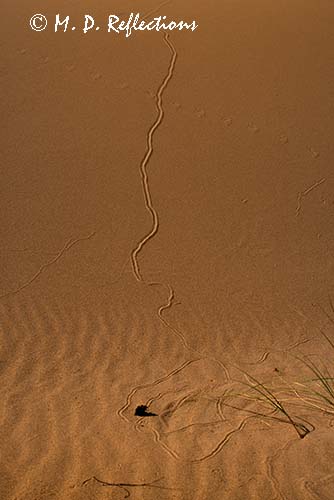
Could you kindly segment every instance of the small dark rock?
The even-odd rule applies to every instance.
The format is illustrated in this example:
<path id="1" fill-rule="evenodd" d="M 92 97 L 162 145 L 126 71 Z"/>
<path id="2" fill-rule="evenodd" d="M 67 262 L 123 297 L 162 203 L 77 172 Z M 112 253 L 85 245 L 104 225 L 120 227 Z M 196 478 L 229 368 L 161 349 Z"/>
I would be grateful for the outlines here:
<path id="1" fill-rule="evenodd" d="M 157 416 L 157 414 L 150 412 L 146 411 L 148 410 L 148 407 L 145 405 L 138 405 L 135 411 L 135 416 L 147 417 L 152 416 Z"/>

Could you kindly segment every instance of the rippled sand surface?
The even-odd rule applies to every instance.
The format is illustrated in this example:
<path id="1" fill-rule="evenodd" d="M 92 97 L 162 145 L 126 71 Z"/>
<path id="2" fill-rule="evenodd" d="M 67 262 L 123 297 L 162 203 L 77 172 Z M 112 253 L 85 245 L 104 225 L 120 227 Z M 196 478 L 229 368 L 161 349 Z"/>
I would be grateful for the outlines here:
<path id="1" fill-rule="evenodd" d="M 109 3 L 48 1 L 40 5 L 30 1 L 6 2 L 2 9 L 1 115 L 4 125 L 2 135 L 0 322 L 0 498 L 4 500 L 93 500 L 130 498 L 141 500 L 274 500 L 331 499 L 334 485 L 333 465 L 334 385 L 333 186 L 333 6 L 331 1 L 263 1 L 156 2 L 146 1 Z M 129 38 L 105 30 L 54 32 L 51 26 L 57 12 L 80 24 L 88 13 L 103 27 L 110 13 L 126 20 L 131 12 L 198 23 L 196 31 L 135 32 Z M 40 11 L 49 19 L 48 29 L 39 33 L 30 30 L 29 18 Z"/>

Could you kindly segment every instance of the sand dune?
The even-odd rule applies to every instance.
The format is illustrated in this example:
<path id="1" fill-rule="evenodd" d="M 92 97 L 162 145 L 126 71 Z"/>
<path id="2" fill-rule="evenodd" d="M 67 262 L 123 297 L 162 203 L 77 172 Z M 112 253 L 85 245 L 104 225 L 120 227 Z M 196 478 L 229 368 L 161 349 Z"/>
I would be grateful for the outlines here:
<path id="1" fill-rule="evenodd" d="M 332 382 L 334 342 L 333 235 L 333 110 L 332 87 L 333 5 L 326 1 L 153 2 L 149 0 L 137 2 L 61 3 L 4 2 L 1 81 L 4 98 L 0 104 L 3 119 L 2 148 L 0 327 L 0 500 L 88 499 L 269 500 L 331 499 L 334 483 L 333 459 L 334 391 Z M 196 31 L 135 31 L 128 37 L 106 32 L 106 21 L 111 13 L 125 20 L 136 11 L 147 21 L 156 16 L 198 23 Z M 52 26 L 57 12 L 78 26 L 89 13 L 103 28 L 83 34 L 82 29 L 54 33 Z M 48 18 L 48 28 L 39 34 L 28 27 L 30 17 L 40 11 Z"/>

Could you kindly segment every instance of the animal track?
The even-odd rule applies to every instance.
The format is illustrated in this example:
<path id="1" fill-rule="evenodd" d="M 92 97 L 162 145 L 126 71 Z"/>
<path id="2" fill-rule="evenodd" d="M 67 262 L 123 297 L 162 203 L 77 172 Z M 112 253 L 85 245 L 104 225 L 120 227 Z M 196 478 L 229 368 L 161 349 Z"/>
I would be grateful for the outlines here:
<path id="1" fill-rule="evenodd" d="M 172 488 L 163 486 L 157 484 L 164 478 L 160 478 L 151 482 L 133 483 L 125 483 L 109 482 L 98 479 L 95 475 L 82 482 L 81 486 L 85 486 L 87 484 L 91 481 L 94 481 L 102 485 L 102 486 L 117 487 L 127 492 L 124 498 L 130 498 L 130 492 L 129 488 L 138 488 L 138 487 L 142 488 L 146 487 L 162 489 L 169 490 L 178 490 L 178 488 Z"/>
<path id="2" fill-rule="evenodd" d="M 283 134 L 282 133 L 279 137 L 279 140 L 281 144 L 288 144 L 289 140 L 287 136 Z"/>
<path id="3" fill-rule="evenodd" d="M 231 126 L 233 122 L 232 118 L 225 118 L 223 122 L 225 126 L 229 127 Z"/>
<path id="4" fill-rule="evenodd" d="M 295 212 L 296 217 L 300 215 L 299 214 L 301 210 L 302 205 L 302 201 L 303 197 L 307 196 L 309 193 L 322 184 L 327 180 L 324 178 L 322 178 L 322 179 L 317 182 L 316 182 L 308 188 L 298 194 L 297 203 L 296 214 Z"/>
<path id="5" fill-rule="evenodd" d="M 91 239 L 96 233 L 95 231 L 86 237 L 79 238 L 74 240 L 69 240 L 56 256 L 51 260 L 45 264 L 42 265 L 39 269 L 33 276 L 32 278 L 16 289 L 5 293 L 0 295 L 0 299 L 5 297 L 19 293 L 22 290 L 26 288 L 34 282 L 43 272 L 46 269 L 57 262 L 67 251 L 79 242 Z"/>
<path id="6" fill-rule="evenodd" d="M 254 132 L 254 134 L 259 132 L 260 131 L 259 127 L 257 127 L 254 123 L 250 123 L 248 124 L 248 128 L 253 134 Z"/>
<path id="7" fill-rule="evenodd" d="M 319 157 L 320 155 L 320 153 L 315 150 L 311 147 L 308 148 L 308 149 L 312 155 L 315 159 Z"/>
<path id="8" fill-rule="evenodd" d="M 226 382 L 230 387 L 230 382 L 226 381 L 223 385 L 215 382 L 222 379 L 222 368 L 218 362 L 215 367 L 211 358 L 201 358 L 193 360 L 189 360 L 165 376 L 151 383 L 137 386 L 128 395 L 126 404 L 118 411 L 119 415 L 129 423 L 135 421 L 133 416 L 129 418 L 126 414 L 133 415 L 133 409 L 130 413 L 130 408 L 136 406 L 136 401 L 144 401 L 145 412 L 153 418 L 148 419 L 143 416 L 134 423 L 135 430 L 152 432 L 154 442 L 173 458 L 192 463 L 200 462 L 213 457 L 220 452 L 234 434 L 242 430 L 250 417 L 254 419 L 253 415 L 242 418 L 238 417 L 239 422 L 233 423 L 227 420 L 222 409 L 222 396 L 226 391 Z M 151 393 L 156 387 L 160 391 L 156 394 Z M 194 380 L 198 381 L 194 388 Z"/>
<path id="9" fill-rule="evenodd" d="M 197 117 L 200 118 L 204 118 L 206 115 L 206 111 L 203 109 L 197 109 L 196 112 L 195 111 Z"/>
<path id="10" fill-rule="evenodd" d="M 225 404 L 227 385 L 232 383 L 228 370 L 222 362 L 213 356 L 204 357 L 200 352 L 190 346 L 182 332 L 170 325 L 165 318 L 165 312 L 174 305 L 174 290 L 170 285 L 158 282 L 149 282 L 144 279 L 139 263 L 139 256 L 145 246 L 159 232 L 159 216 L 152 201 L 148 172 L 148 165 L 154 151 L 154 136 L 164 117 L 163 98 L 164 92 L 173 76 L 178 54 L 166 33 L 163 39 L 171 54 L 167 71 L 154 96 L 157 115 L 146 136 L 146 150 L 139 167 L 145 206 L 151 218 L 151 229 L 139 241 L 131 253 L 132 272 L 137 282 L 150 286 L 160 285 L 168 289 L 167 301 L 158 308 L 157 315 L 162 324 L 180 340 L 184 348 L 197 357 L 188 360 L 167 374 L 151 382 L 138 384 L 130 390 L 123 405 L 117 412 L 120 418 L 133 425 L 136 431 L 149 431 L 153 436 L 154 442 L 158 445 L 172 458 L 194 463 L 202 462 L 216 456 L 236 433 L 242 432 L 249 420 L 270 417 L 277 421 L 293 424 L 297 431 L 297 425 L 290 419 L 271 416 L 277 411 L 277 407 L 268 414 L 268 406 L 261 412 Z M 216 385 L 205 377 L 214 370 L 215 362 L 219 373 L 209 379 L 222 380 L 222 370 L 225 377 L 224 383 Z M 193 377 L 186 376 L 187 371 L 195 368 L 200 363 L 204 363 L 203 375 L 199 377 L 197 369 Z M 233 419 L 226 418 L 225 413 L 228 409 L 243 410 L 249 413 L 246 417 L 239 411 Z M 306 195 L 326 179 L 322 180 L 300 193 L 300 198 Z M 261 130 L 253 123 L 248 123 L 248 130 L 255 134 Z M 256 364 L 264 362 L 271 352 L 267 350 Z M 198 108 L 195 112 L 199 118 L 205 117 L 205 111 Z M 233 118 L 226 118 L 224 122 L 225 126 L 231 126 Z M 285 144 L 288 137 L 281 135 L 279 140 Z M 158 389 L 158 394 L 152 393 L 153 389 Z M 257 398 L 248 397 L 253 403 Z M 247 203 L 247 198 L 243 198 L 242 202 Z M 172 399 L 176 394 L 180 396 L 176 399 Z M 297 207 L 298 214 L 301 207 Z M 203 434 L 206 439 L 201 440 Z M 194 386 L 194 380 L 198 381 Z"/>
<path id="11" fill-rule="evenodd" d="M 168 34 L 164 34 L 164 40 L 171 52 L 171 57 L 167 73 L 158 89 L 156 96 L 156 106 L 158 113 L 155 121 L 149 130 L 147 136 L 147 149 L 143 159 L 140 165 L 140 170 L 145 203 L 146 208 L 150 214 L 152 219 L 152 227 L 149 233 L 141 239 L 136 247 L 131 254 L 131 260 L 135 278 L 140 282 L 144 282 L 138 263 L 138 255 L 147 242 L 158 232 L 159 224 L 159 219 L 158 214 L 153 205 L 150 190 L 147 171 L 147 166 L 153 153 L 153 139 L 155 132 L 162 122 L 164 115 L 164 111 L 162 105 L 162 96 L 171 78 L 172 78 L 177 56 L 174 46 L 170 43 Z"/>

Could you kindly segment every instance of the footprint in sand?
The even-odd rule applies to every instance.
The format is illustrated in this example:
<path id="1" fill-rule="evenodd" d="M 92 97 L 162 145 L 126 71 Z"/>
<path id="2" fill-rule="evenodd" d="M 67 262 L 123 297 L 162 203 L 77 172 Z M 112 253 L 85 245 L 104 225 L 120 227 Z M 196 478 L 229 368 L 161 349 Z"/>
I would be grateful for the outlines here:
<path id="1" fill-rule="evenodd" d="M 259 132 L 260 130 L 258 126 L 257 127 L 254 123 L 250 123 L 248 124 L 248 128 L 253 134 L 254 132 L 254 134 Z"/>
<path id="2" fill-rule="evenodd" d="M 314 159 L 317 159 L 320 155 L 320 153 L 312 148 L 313 147 L 309 147 L 308 149 L 312 155 Z"/>
<path id="3" fill-rule="evenodd" d="M 196 116 L 199 118 L 204 118 L 206 115 L 206 111 L 203 109 L 197 109 L 195 112 Z"/>
<path id="4" fill-rule="evenodd" d="M 287 136 L 285 134 L 281 134 L 279 137 L 279 142 L 282 144 L 288 144 L 289 140 Z"/>
<path id="5" fill-rule="evenodd" d="M 231 126 L 233 122 L 232 118 L 225 118 L 223 121 L 223 122 L 226 127 L 230 127 Z"/>

